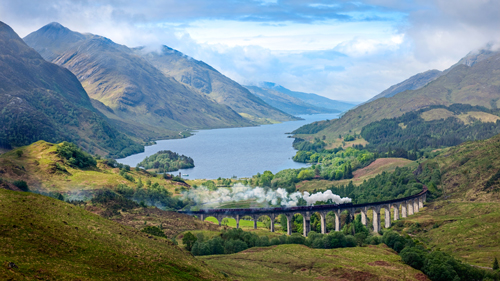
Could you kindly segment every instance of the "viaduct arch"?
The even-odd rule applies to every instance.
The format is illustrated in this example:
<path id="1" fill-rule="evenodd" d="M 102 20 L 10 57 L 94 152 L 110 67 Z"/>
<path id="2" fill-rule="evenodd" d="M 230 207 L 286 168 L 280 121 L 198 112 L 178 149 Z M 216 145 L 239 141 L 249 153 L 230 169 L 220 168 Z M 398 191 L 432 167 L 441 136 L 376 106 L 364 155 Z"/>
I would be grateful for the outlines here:
<path id="1" fill-rule="evenodd" d="M 258 208 L 236 209 L 209 209 L 197 211 L 178 211 L 183 214 L 196 215 L 201 221 L 210 216 L 215 217 L 221 226 L 222 220 L 227 217 L 235 218 L 236 222 L 236 227 L 239 228 L 239 221 L 244 216 L 250 216 L 254 222 L 254 228 L 257 229 L 257 222 L 258 218 L 265 215 L 270 217 L 271 221 L 270 231 L 274 233 L 274 221 L 277 216 L 283 213 L 287 218 L 287 234 L 292 235 L 292 219 L 295 213 L 303 215 L 303 236 L 307 237 L 310 230 L 310 218 L 313 213 L 319 213 L 321 222 L 321 233 L 326 235 L 326 217 L 329 212 L 335 212 L 335 231 L 340 231 L 341 227 L 340 214 L 347 210 L 352 217 L 359 210 L 363 225 L 367 226 L 367 214 L 368 210 L 372 210 L 373 214 L 373 229 L 377 232 L 381 231 L 380 218 L 380 209 L 385 208 L 385 228 L 391 227 L 391 219 L 396 220 L 418 213 L 420 208 L 423 208 L 423 204 L 426 200 L 428 189 L 424 184 L 423 189 L 420 193 L 408 197 L 380 202 L 360 204 L 342 204 L 292 207 L 286 208 Z M 391 218 L 391 207 L 394 214 Z M 401 215 L 399 212 L 399 207 L 401 207 Z"/>

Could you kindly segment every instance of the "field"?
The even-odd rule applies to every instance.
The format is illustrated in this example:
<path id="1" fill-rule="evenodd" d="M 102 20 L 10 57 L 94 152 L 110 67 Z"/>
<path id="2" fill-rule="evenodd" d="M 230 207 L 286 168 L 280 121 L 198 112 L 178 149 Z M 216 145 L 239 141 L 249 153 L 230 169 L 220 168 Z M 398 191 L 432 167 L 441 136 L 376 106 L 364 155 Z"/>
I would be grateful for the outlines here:
<path id="1" fill-rule="evenodd" d="M 495 257 L 500 258 L 500 220 L 500 203 L 488 203 L 454 202 L 444 200 L 428 204 L 427 208 L 420 212 L 406 219 L 405 226 L 410 226 L 417 221 L 422 228 L 416 230 L 414 234 L 418 238 L 431 248 L 435 249 L 439 249 L 452 255 L 461 260 L 474 265 L 486 267 L 491 267 Z"/>
<path id="2" fill-rule="evenodd" d="M 422 273 L 404 264 L 396 253 L 384 245 L 363 247 L 336 249 L 312 249 L 302 245 L 281 245 L 269 247 L 254 248 L 235 254 L 230 255 L 204 256 L 200 257 L 204 262 L 218 270 L 227 274 L 233 280 L 284 280 L 288 281 L 301 280 L 429 280 Z"/>
<path id="3" fill-rule="evenodd" d="M 397 167 L 416 166 L 417 164 L 413 161 L 407 159 L 401 158 L 379 158 L 365 168 L 359 169 L 353 172 L 354 179 L 342 180 L 338 181 L 318 180 L 304 181 L 297 184 L 296 186 L 298 190 L 311 192 L 314 190 L 326 189 L 331 187 L 333 185 L 337 186 L 342 185 L 347 185 L 351 180 L 354 185 L 360 185 L 363 181 L 374 177 L 383 172 L 390 172 L 394 171 Z"/>
<path id="4" fill-rule="evenodd" d="M 103 218 L 78 207 L 47 197 L 31 193 L 16 192 L 0 189 L 0 259 L 2 263 L 0 270 L 0 280 L 208 280 L 224 280 L 223 276 L 176 246 L 166 239 L 153 237 L 134 229 Z M 10 261 L 18 267 L 10 269 L 6 266 Z"/>

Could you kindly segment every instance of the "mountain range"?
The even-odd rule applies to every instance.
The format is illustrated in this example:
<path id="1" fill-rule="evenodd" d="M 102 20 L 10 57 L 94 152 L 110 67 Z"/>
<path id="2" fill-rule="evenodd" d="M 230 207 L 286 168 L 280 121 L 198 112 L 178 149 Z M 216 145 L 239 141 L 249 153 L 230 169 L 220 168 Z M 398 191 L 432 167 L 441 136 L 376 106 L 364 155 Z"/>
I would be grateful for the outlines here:
<path id="1" fill-rule="evenodd" d="M 295 91 L 290 90 L 280 85 L 270 82 L 264 82 L 259 86 L 262 88 L 271 89 L 282 93 L 287 95 L 298 99 L 311 105 L 322 108 L 344 112 L 354 107 L 357 104 L 345 102 L 342 101 L 332 100 L 328 98 L 311 93 L 307 93 Z"/>
<path id="2" fill-rule="evenodd" d="M 74 32 L 57 23 L 51 23 L 23 38 L 26 43 L 41 54 L 45 59 L 68 69 L 78 78 L 93 101 L 94 106 L 132 137 L 144 140 L 176 137 L 180 130 L 193 129 L 246 126 L 294 120 L 295 118 L 268 105 L 235 82 L 224 76 L 206 64 L 189 58 L 177 51 L 164 47 L 162 52 L 147 52 L 142 48 L 132 49 L 97 35 Z"/>
<path id="3" fill-rule="evenodd" d="M 500 52 L 486 49 L 470 53 L 448 69 L 442 72 L 432 70 L 424 73 L 418 74 L 403 82 L 395 85 L 383 92 L 374 99 L 351 110 L 338 119 L 332 120 L 322 125 L 324 129 L 317 133 L 317 135 L 326 135 L 335 138 L 339 135 L 344 135 L 350 132 L 355 132 L 359 133 L 364 126 L 373 122 L 386 118 L 398 117 L 407 112 L 418 110 L 433 105 L 449 105 L 458 103 L 482 106 L 491 109 L 498 108 L 500 97 L 499 77 L 500 67 Z"/>
<path id="4" fill-rule="evenodd" d="M 109 154 L 117 156 L 133 152 L 137 152 L 143 149 L 140 145 L 121 133 L 108 123 L 108 119 L 92 106 L 91 100 L 77 78 L 68 70 L 55 64 L 45 61 L 36 51 L 31 48 L 5 23 L 0 21 L 0 146 L 8 148 L 26 145 L 41 139 L 54 142 L 71 141 L 76 143 L 90 152 L 100 154 Z"/>
<path id="5" fill-rule="evenodd" d="M 327 113 L 340 113 L 341 111 L 337 109 L 330 109 L 322 107 L 315 106 L 304 101 L 300 99 L 296 98 L 274 89 L 255 86 L 245 86 L 251 93 L 257 96 L 263 100 L 270 105 L 292 115 L 312 114 Z"/>

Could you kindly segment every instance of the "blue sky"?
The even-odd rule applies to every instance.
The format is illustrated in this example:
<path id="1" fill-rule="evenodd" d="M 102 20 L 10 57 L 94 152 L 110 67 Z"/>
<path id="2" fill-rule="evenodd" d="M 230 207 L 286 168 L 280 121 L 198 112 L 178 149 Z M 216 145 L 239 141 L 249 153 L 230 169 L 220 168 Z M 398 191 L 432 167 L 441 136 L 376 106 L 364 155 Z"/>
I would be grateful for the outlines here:
<path id="1" fill-rule="evenodd" d="M 446 69 L 466 54 L 500 38 L 500 1 L 490 0 L 365 0 L 361 1 L 289 0 L 166 0 L 147 0 L 143 1 L 117 0 L 94 1 L 90 0 L 60 1 L 50 0 L 5 0 L 0 3 L 0 20 L 12 26 L 22 37 L 50 22 L 56 21 L 75 31 L 99 34 L 131 47 L 145 45 L 155 49 L 163 43 L 196 59 L 203 60 L 239 83 L 257 85 L 264 81 L 275 82 L 293 90 L 316 93 L 334 99 L 360 102 L 368 99 L 385 89 L 417 73 L 430 69 Z"/>

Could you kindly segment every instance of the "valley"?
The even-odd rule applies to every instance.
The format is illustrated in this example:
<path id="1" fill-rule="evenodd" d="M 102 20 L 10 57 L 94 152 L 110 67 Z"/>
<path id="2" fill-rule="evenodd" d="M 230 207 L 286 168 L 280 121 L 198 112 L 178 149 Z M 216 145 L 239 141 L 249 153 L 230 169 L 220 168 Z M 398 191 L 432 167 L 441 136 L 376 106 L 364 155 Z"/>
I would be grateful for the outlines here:
<path id="1" fill-rule="evenodd" d="M 500 280 L 500 81 L 500 53 L 498 41 L 498 20 L 496 3 L 457 3 L 444 9 L 440 3 L 333 3 L 323 4 L 274 1 L 206 2 L 189 3 L 115 2 L 90 3 L 44 3 L 44 8 L 28 1 L 22 9 L 13 2 L 0 4 L 0 16 L 15 27 L 0 21 L 0 266 L 0 280 L 350 280 L 485 281 Z M 460 28 L 460 36 L 446 25 Z"/>

